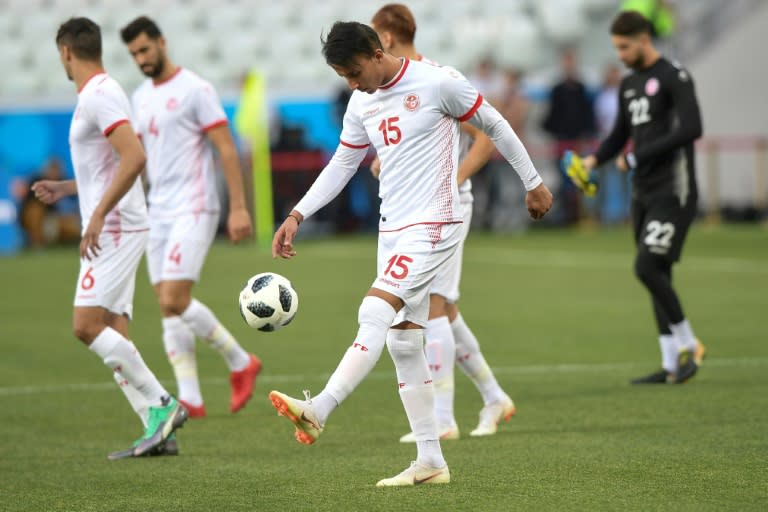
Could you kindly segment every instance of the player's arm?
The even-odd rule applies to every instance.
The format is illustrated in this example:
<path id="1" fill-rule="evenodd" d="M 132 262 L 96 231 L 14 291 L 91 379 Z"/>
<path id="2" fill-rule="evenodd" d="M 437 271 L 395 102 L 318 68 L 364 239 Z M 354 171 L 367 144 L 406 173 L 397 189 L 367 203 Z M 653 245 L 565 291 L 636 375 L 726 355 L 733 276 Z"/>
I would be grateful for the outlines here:
<path id="1" fill-rule="evenodd" d="M 619 154 L 625 146 L 630 136 L 630 127 L 629 122 L 621 102 L 623 95 L 623 87 L 621 87 L 617 96 L 618 105 L 616 118 L 612 129 L 610 133 L 600 144 L 596 152 L 592 155 L 587 156 L 582 162 L 587 171 L 594 169 Z"/>
<path id="2" fill-rule="evenodd" d="M 106 216 L 118 203 L 131 188 L 143 169 L 146 162 L 145 152 L 139 140 L 128 121 L 124 120 L 110 131 L 107 136 L 108 140 L 120 158 L 118 169 L 93 212 L 90 221 L 83 234 L 80 247 L 81 256 L 89 259 L 93 256 L 97 256 L 100 249 L 98 239 L 103 227 Z"/>
<path id="3" fill-rule="evenodd" d="M 477 173 L 489 160 L 496 150 L 493 141 L 480 130 L 468 123 L 462 123 L 461 128 L 473 138 L 473 142 L 465 157 L 459 164 L 457 181 L 459 185 Z"/>
<path id="4" fill-rule="evenodd" d="M 321 172 L 313 184 L 277 230 L 273 238 L 272 249 L 273 257 L 292 258 L 295 254 L 292 244 L 300 223 L 326 205 L 338 195 L 355 173 L 367 153 L 367 145 L 353 146 L 342 143 L 338 147 L 330 161 Z"/>
<path id="5" fill-rule="evenodd" d="M 631 168 L 637 167 L 671 152 L 692 142 L 701 136 L 703 131 L 700 111 L 696 97 L 694 87 L 691 79 L 687 72 L 681 70 L 663 84 L 668 87 L 672 97 L 677 122 L 673 123 L 672 129 L 665 135 L 648 143 L 644 143 L 641 147 L 636 147 L 633 154 L 628 154 L 626 158 L 627 162 Z"/>
<path id="6" fill-rule="evenodd" d="M 240 161 L 228 124 L 220 124 L 211 128 L 205 133 L 218 152 L 227 184 L 229 199 L 229 214 L 227 226 L 230 238 L 235 243 L 252 235 L 251 219 L 246 206 Z"/>
<path id="7" fill-rule="evenodd" d="M 527 192 L 525 202 L 530 215 L 534 219 L 541 219 L 551 207 L 553 198 L 551 193 L 536 170 L 524 146 L 507 121 L 499 112 L 478 95 L 475 105 L 458 120 L 463 121 L 468 121 L 473 125 L 482 130 L 493 142 L 497 150 L 510 164 L 519 176 Z"/>
<path id="8" fill-rule="evenodd" d="M 39 180 L 32 184 L 31 189 L 34 192 L 37 199 L 46 204 L 52 204 L 64 197 L 77 194 L 77 189 L 75 180 L 64 180 L 60 181 L 54 180 Z"/>

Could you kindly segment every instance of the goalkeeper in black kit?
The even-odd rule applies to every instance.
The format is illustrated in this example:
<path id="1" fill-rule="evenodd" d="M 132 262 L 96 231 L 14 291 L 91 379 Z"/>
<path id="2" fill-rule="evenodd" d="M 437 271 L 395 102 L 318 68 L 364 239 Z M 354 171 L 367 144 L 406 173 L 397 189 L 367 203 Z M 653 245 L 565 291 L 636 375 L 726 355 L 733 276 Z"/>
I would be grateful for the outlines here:
<path id="1" fill-rule="evenodd" d="M 591 170 L 615 157 L 618 169 L 631 172 L 633 189 L 631 212 L 636 249 L 635 274 L 650 293 L 657 326 L 662 357 L 662 367 L 659 371 L 632 380 L 632 384 L 665 383 L 683 383 L 695 375 L 704 356 L 705 349 L 697 338 L 684 314 L 679 298 L 672 285 L 672 266 L 679 260 L 687 232 L 696 214 L 698 194 L 695 175 L 694 142 L 702 133 L 701 117 L 691 76 L 685 69 L 661 56 L 651 41 L 651 26 L 643 16 L 633 10 L 619 13 L 611 27 L 611 39 L 619 57 L 632 72 L 622 80 L 619 92 L 619 108 L 614 128 L 594 154 L 582 159 L 573 154 L 565 154 L 564 164 L 571 179 L 588 195 L 593 195 L 598 185 L 591 178 Z M 634 143 L 631 150 L 623 151 L 629 139 Z"/>

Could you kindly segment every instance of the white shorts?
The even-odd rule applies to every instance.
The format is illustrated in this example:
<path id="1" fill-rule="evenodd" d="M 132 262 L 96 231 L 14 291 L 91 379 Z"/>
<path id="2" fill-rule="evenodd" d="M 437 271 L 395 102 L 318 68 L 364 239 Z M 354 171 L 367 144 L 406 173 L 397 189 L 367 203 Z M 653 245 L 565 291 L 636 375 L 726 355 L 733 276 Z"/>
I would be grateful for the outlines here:
<path id="1" fill-rule="evenodd" d="M 136 271 L 142 256 L 147 248 L 148 230 L 134 232 L 102 233 L 99 238 L 101 251 L 97 257 L 91 260 L 81 259 L 74 303 L 74 307 L 102 307 L 109 311 L 119 315 L 126 315 L 129 319 L 132 315 Z"/>
<path id="2" fill-rule="evenodd" d="M 452 257 L 442 266 L 433 281 L 429 293 L 439 295 L 445 298 L 447 302 L 452 304 L 458 301 L 460 294 L 460 283 L 462 266 L 463 252 L 464 245 L 470 229 L 473 210 L 473 206 L 472 202 L 461 203 L 463 214 L 462 234 L 460 242 Z"/>
<path id="3" fill-rule="evenodd" d="M 147 250 L 147 259 L 150 282 L 154 285 L 162 281 L 186 280 L 195 281 L 199 279 L 206 255 L 214 239 L 218 225 L 219 213 L 207 213 L 193 214 L 189 213 L 170 219 L 150 219 L 150 229 L 149 242 Z"/>
<path id="4" fill-rule="evenodd" d="M 405 304 L 396 317 L 393 325 L 407 320 L 425 327 L 428 319 L 430 288 L 435 277 L 445 264 L 452 258 L 462 239 L 464 228 L 462 223 L 451 224 L 420 224 L 393 232 L 380 232 L 378 240 L 377 277 L 371 286 L 390 293 L 402 299 Z"/>

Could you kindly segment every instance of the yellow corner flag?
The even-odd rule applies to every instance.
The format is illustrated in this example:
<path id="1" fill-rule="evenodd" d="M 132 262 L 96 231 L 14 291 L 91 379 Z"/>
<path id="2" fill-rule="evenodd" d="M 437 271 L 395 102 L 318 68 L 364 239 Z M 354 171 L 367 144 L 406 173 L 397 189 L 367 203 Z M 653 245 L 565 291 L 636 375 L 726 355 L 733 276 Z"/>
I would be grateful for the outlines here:
<path id="1" fill-rule="evenodd" d="M 264 76 L 256 70 L 249 72 L 244 82 L 234 118 L 235 129 L 239 135 L 250 143 L 252 156 L 252 171 L 254 210 L 254 225 L 258 244 L 263 247 L 270 247 L 274 228 L 273 202 L 266 94 L 266 85 Z"/>

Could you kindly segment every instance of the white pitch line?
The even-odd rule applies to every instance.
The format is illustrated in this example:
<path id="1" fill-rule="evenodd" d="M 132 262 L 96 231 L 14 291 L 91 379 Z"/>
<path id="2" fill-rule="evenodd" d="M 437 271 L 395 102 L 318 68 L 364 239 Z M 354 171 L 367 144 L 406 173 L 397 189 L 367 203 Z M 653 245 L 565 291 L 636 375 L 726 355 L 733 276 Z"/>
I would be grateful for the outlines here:
<path id="1" fill-rule="evenodd" d="M 511 375 L 529 375 L 559 373 L 564 374 L 593 373 L 604 373 L 620 371 L 625 371 L 648 366 L 649 363 L 639 363 L 624 362 L 620 363 L 602 363 L 508 366 L 492 368 L 496 374 Z M 116 385 L 113 381 L 93 383 L 77 383 L 37 386 L 16 386 L 0 387 L 0 396 L 21 396 L 54 393 L 112 391 L 116 389 Z M 708 358 L 704 364 L 704 368 L 715 367 L 755 367 L 768 366 L 768 357 L 744 357 L 740 358 Z M 284 383 L 303 382 L 311 380 L 326 380 L 330 374 L 323 373 L 315 374 L 300 374 L 266 375 L 259 377 L 259 382 L 273 383 Z M 375 371 L 368 375 L 367 379 L 382 380 L 393 378 L 392 371 Z M 203 385 L 229 385 L 228 379 L 220 378 L 201 379 Z M 173 381 L 162 381 L 163 385 L 172 386 Z"/>
<path id="2" fill-rule="evenodd" d="M 494 248 L 492 254 L 473 250 L 470 239 L 464 254 L 464 262 L 470 264 L 497 265 L 523 265 L 539 267 L 618 269 L 626 269 L 631 272 L 634 257 L 633 253 L 614 253 L 572 252 L 557 250 L 537 250 L 517 248 Z M 693 255 L 684 257 L 681 265 L 683 269 L 700 272 L 754 274 L 768 274 L 768 263 L 754 259 Z M 321 249 L 313 250 L 313 257 L 330 257 L 334 259 L 370 260 L 374 262 L 375 252 L 372 245 L 372 252 L 350 251 L 348 246 L 326 246 Z"/>

